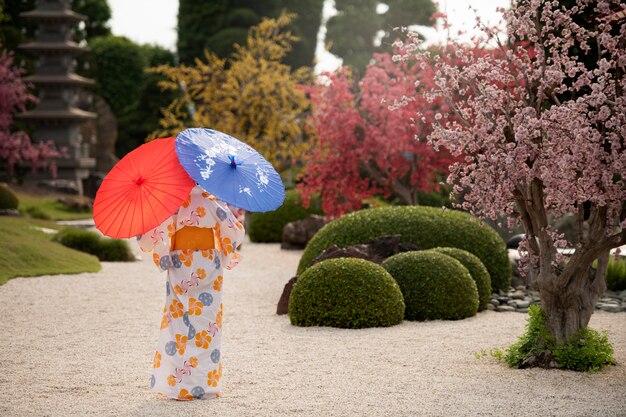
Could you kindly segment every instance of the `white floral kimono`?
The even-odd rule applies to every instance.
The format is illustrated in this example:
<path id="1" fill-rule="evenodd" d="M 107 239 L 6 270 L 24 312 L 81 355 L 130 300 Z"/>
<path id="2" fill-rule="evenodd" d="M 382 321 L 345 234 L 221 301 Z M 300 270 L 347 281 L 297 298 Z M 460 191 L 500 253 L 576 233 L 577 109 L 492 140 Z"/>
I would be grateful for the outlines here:
<path id="1" fill-rule="evenodd" d="M 138 237 L 141 249 L 146 252 L 152 251 L 155 264 L 162 270 L 167 270 L 166 300 L 151 380 L 151 389 L 168 397 L 183 400 L 218 397 L 220 393 L 221 364 L 222 296 L 223 267 L 230 269 L 236 265 L 239 259 L 237 248 L 244 236 L 244 227 L 236 218 L 226 204 L 196 185 L 178 212 L 154 229 Z M 183 229 L 205 232 L 202 236 L 213 235 L 208 249 L 197 250 L 179 246 L 183 240 L 179 231 Z"/>

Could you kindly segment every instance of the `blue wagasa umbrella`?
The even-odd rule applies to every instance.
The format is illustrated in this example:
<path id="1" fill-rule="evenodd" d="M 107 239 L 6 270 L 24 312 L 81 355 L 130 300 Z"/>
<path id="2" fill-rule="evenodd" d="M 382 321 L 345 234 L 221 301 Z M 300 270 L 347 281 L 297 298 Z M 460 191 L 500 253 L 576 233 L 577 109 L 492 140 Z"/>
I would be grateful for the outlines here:
<path id="1" fill-rule="evenodd" d="M 205 128 L 191 128 L 180 132 L 176 138 L 175 145 L 176 153 L 181 164 L 189 175 L 193 179 L 204 189 L 220 199 L 237 207 L 254 212 L 262 212 L 274 210 L 281 206 L 285 198 L 285 189 L 280 176 L 273 167 L 261 154 L 245 143 L 231 136 L 221 132 Z"/>

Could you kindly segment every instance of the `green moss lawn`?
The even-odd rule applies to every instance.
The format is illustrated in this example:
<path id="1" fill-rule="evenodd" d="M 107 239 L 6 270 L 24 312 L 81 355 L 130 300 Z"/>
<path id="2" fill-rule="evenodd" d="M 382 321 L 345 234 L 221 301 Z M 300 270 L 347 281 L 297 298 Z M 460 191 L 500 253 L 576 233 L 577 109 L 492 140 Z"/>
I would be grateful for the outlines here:
<path id="1" fill-rule="evenodd" d="M 87 219 L 92 217 L 92 212 L 89 210 L 73 210 L 66 207 L 57 201 L 57 198 L 52 196 L 37 196 L 30 194 L 18 193 L 19 203 L 18 209 L 21 213 L 35 217 L 53 220 L 68 220 Z"/>
<path id="2" fill-rule="evenodd" d="M 0 285 L 15 277 L 33 276 L 55 274 L 71 274 L 85 272 L 96 272 L 100 270 L 100 264 L 97 258 L 91 255 L 67 248 L 58 243 L 51 241 L 53 234 L 47 234 L 37 228 L 58 229 L 62 228 L 53 222 L 21 217 L 3 216 L 0 219 L 0 279 Z M 75 219 L 77 216 L 68 216 L 67 219 Z M 24 204 L 22 199 L 20 205 Z"/>

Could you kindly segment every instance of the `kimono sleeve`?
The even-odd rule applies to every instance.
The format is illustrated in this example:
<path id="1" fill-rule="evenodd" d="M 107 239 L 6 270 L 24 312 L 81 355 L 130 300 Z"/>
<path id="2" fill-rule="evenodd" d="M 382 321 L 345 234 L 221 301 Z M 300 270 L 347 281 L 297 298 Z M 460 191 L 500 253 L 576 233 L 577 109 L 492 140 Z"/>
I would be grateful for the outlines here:
<path id="1" fill-rule="evenodd" d="M 175 230 L 175 216 L 172 216 L 164 221 L 162 224 L 151 230 L 137 237 L 140 249 L 144 252 L 153 252 L 153 260 L 156 266 L 162 270 L 166 270 L 172 266 L 172 262 L 170 258 L 170 253 L 171 237 Z"/>
<path id="2" fill-rule="evenodd" d="M 224 268 L 231 269 L 237 265 L 240 259 L 240 256 L 238 248 L 241 244 L 245 235 L 244 226 L 237 218 L 229 208 L 226 203 L 219 201 L 213 201 L 217 223 L 215 227 L 215 232 L 216 248 L 218 251 Z"/>

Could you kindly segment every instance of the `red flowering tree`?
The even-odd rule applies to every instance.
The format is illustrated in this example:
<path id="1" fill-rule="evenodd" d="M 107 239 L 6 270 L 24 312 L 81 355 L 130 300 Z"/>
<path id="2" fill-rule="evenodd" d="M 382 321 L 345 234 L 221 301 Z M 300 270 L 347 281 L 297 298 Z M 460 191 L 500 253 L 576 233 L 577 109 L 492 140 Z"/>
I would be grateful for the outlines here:
<path id="1" fill-rule="evenodd" d="M 450 105 L 450 113 L 442 112 L 429 139 L 437 146 L 444 146 L 465 158 L 453 165 L 448 181 L 459 191 L 465 190 L 463 207 L 478 215 L 493 218 L 503 214 L 524 227 L 527 238 L 523 245 L 540 294 L 549 332 L 560 342 L 567 340 L 588 324 L 599 296 L 606 290 L 605 271 L 610 249 L 626 244 L 626 23 L 623 18 L 624 4 L 619 0 L 573 0 L 566 6 L 564 1 L 520 0 L 504 13 L 508 43 L 499 40 L 497 32 L 485 27 L 487 41 L 501 52 L 476 56 L 466 45 L 454 44 L 454 56 L 447 53 L 435 59 L 427 52 L 419 51 L 419 38 L 409 34 L 409 50 L 395 58 L 401 62 L 415 56 L 423 65 L 429 65 L 436 74 L 435 86 L 425 95 L 430 101 L 443 100 Z M 576 216 L 579 232 L 575 241 L 569 242 L 550 225 L 548 219 L 567 214 Z M 576 248 L 566 263 L 557 250 L 567 246 Z M 452 59 L 462 61 L 462 66 L 449 64 Z M 591 266 L 598 259 L 597 270 Z"/>
<path id="2" fill-rule="evenodd" d="M 325 214 L 334 217 L 361 208 L 363 200 L 375 196 L 387 197 L 395 196 L 401 203 L 409 205 L 418 204 L 418 192 L 438 190 L 438 174 L 447 174 L 447 168 L 453 160 L 447 151 L 437 152 L 424 140 L 431 129 L 426 125 L 406 124 L 406 119 L 420 110 L 427 119 L 434 115 L 434 106 L 414 96 L 420 84 L 427 84 L 432 78 L 430 71 L 423 71 L 417 66 L 395 65 L 388 54 L 378 54 L 360 82 L 354 82 L 346 69 L 327 75 L 327 82 L 318 84 L 310 90 L 313 108 L 312 125 L 318 144 L 306 159 L 307 165 L 300 187 L 305 201 L 314 192 L 320 193 Z"/>
<path id="3" fill-rule="evenodd" d="M 53 159 L 62 155 L 55 148 L 52 142 L 33 144 L 25 132 L 14 129 L 14 114 L 19 111 L 24 111 L 27 104 L 36 99 L 28 93 L 27 86 L 20 77 L 24 70 L 13 66 L 13 54 L 5 50 L 0 53 L 0 168 L 12 175 L 16 167 L 24 163 L 30 164 L 33 170 L 48 167 L 54 175 L 56 166 Z"/>

